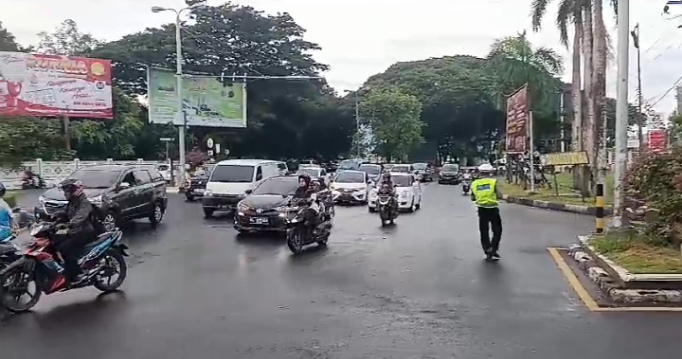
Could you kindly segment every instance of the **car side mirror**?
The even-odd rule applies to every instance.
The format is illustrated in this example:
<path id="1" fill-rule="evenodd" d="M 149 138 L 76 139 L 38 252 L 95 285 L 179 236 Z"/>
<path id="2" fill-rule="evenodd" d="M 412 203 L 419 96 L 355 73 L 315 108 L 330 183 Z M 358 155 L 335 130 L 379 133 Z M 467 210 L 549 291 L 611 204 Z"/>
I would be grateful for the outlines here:
<path id="1" fill-rule="evenodd" d="M 127 182 L 121 182 L 118 187 L 120 189 L 126 189 L 131 187 L 131 184 Z"/>
<path id="2" fill-rule="evenodd" d="M 246 191 L 245 189 L 245 194 L 249 195 L 254 191 L 251 189 L 247 189 Z"/>

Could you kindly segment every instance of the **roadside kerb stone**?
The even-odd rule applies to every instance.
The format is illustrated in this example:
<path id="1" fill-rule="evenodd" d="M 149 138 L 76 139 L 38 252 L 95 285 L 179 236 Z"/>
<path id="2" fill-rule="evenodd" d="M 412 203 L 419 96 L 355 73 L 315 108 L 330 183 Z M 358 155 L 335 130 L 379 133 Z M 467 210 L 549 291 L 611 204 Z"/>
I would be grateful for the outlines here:
<path id="1" fill-rule="evenodd" d="M 682 303 L 682 289 L 667 289 L 664 287 L 654 288 L 650 286 L 673 283 L 674 277 L 682 284 L 682 275 L 675 275 L 667 274 L 663 275 L 651 274 L 632 274 L 595 251 L 587 242 L 588 236 L 578 236 L 580 244 L 571 245 L 568 250 L 569 255 L 577 262 L 580 268 L 586 272 L 588 278 L 594 283 L 615 302 L 625 304 L 668 303 Z M 660 278 L 666 279 L 661 283 Z"/>
<path id="2" fill-rule="evenodd" d="M 546 209 L 550 210 L 559 211 L 589 215 L 595 215 L 597 209 L 593 206 L 586 206 L 546 201 L 539 200 L 535 200 L 528 198 L 518 197 L 503 195 L 503 199 L 507 202 L 533 207 Z M 604 208 L 605 215 L 613 214 L 611 208 Z"/>

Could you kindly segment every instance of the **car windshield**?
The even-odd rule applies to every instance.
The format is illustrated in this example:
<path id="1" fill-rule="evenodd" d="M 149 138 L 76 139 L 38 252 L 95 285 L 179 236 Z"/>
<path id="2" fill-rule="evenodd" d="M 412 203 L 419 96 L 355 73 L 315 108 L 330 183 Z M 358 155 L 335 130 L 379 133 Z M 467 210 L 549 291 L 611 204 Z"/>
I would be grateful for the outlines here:
<path id="1" fill-rule="evenodd" d="M 253 190 L 252 194 L 259 195 L 292 195 L 296 190 L 298 186 L 298 179 L 295 177 L 274 177 L 276 178 L 271 178 L 264 181 Z"/>
<path id="2" fill-rule="evenodd" d="M 220 165 L 215 168 L 212 172 L 209 181 L 212 182 L 237 183 L 248 183 L 253 181 L 254 166 L 226 165 Z"/>
<path id="3" fill-rule="evenodd" d="M 399 165 L 391 168 L 391 172 L 396 172 L 409 173 L 410 171 L 410 170 L 409 166 Z"/>
<path id="4" fill-rule="evenodd" d="M 425 163 L 416 163 L 412 165 L 414 169 L 419 171 L 423 171 L 427 169 L 427 164 Z"/>
<path id="5" fill-rule="evenodd" d="M 342 170 L 346 170 L 353 169 L 357 168 L 357 162 L 353 160 L 345 160 L 340 163 L 338 168 Z"/>
<path id="6" fill-rule="evenodd" d="M 338 174 L 335 180 L 335 182 L 342 183 L 361 183 L 365 182 L 364 173 L 360 172 L 351 172 L 345 171 L 347 172 L 342 172 Z"/>
<path id="7" fill-rule="evenodd" d="M 306 174 L 312 177 L 316 178 L 320 177 L 320 172 L 322 171 L 318 168 L 304 167 L 299 169 L 299 174 Z"/>
<path id="8" fill-rule="evenodd" d="M 448 172 L 454 172 L 458 171 L 458 166 L 454 164 L 447 164 L 442 166 L 441 171 Z"/>
<path id="9" fill-rule="evenodd" d="M 105 189 L 113 186 L 116 182 L 122 171 L 115 171 L 99 169 L 81 169 L 72 173 L 68 178 L 72 178 L 80 180 L 83 184 L 84 188 L 93 189 Z"/>
<path id="10" fill-rule="evenodd" d="M 408 187 L 412 185 L 410 182 L 410 176 L 406 176 L 402 175 L 404 176 L 392 176 L 392 182 L 398 186 L 399 187 Z"/>
<path id="11" fill-rule="evenodd" d="M 358 170 L 366 173 L 369 175 L 377 175 L 381 173 L 381 167 L 377 165 L 361 165 Z"/>

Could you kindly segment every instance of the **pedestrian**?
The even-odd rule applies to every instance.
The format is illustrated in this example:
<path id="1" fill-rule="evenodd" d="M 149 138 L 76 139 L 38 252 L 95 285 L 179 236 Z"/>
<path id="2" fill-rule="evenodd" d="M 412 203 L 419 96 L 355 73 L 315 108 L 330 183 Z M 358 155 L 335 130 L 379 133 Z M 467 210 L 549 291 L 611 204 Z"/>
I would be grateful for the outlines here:
<path id="1" fill-rule="evenodd" d="M 489 164 L 483 164 L 478 167 L 480 178 L 475 180 L 471 185 L 471 198 L 476 204 L 478 212 L 479 221 L 480 241 L 487 260 L 500 260 L 499 252 L 498 254 L 502 231 L 502 224 L 499 209 L 499 200 L 503 197 L 496 180 L 492 175 L 494 168 Z M 492 240 L 491 242 L 489 232 L 492 228 Z"/>

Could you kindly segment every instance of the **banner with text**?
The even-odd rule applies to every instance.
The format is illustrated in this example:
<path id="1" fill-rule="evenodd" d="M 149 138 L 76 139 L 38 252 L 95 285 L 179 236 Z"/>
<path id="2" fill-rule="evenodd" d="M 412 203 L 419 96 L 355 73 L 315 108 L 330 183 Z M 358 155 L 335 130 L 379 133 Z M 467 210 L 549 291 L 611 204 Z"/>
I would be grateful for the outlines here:
<path id="1" fill-rule="evenodd" d="M 648 148 L 653 151 L 663 151 L 667 149 L 667 135 L 666 130 L 662 129 L 650 129 L 647 134 L 648 140 Z"/>
<path id="2" fill-rule="evenodd" d="M 183 77 L 182 100 L 187 126 L 227 127 L 246 128 L 246 87 L 244 83 L 229 83 L 225 84 L 217 77 Z M 176 75 L 171 71 L 160 69 L 148 68 L 148 77 L 149 121 L 154 123 L 182 125 L 182 118 L 179 112 L 179 106 Z"/>
<path id="3" fill-rule="evenodd" d="M 0 52 L 0 116 L 30 116 L 53 117 L 62 116 L 88 118 L 113 119 L 111 64 L 109 60 L 13 52 Z"/>
<path id="4" fill-rule="evenodd" d="M 510 154 L 524 153 L 527 149 L 528 130 L 527 126 L 528 120 L 529 103 L 528 86 L 526 84 L 508 97 L 507 104 L 506 133 L 506 152 Z"/>

